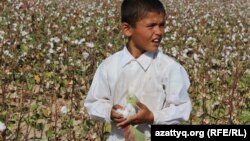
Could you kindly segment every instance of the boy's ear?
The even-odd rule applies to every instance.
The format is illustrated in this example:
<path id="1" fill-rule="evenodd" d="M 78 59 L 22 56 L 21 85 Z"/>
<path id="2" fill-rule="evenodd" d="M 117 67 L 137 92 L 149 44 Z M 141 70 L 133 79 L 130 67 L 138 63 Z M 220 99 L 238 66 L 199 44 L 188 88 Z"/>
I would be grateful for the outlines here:
<path id="1" fill-rule="evenodd" d="M 121 29 L 123 33 L 125 36 L 126 37 L 130 37 L 132 34 L 132 27 L 127 23 L 125 22 L 121 24 Z"/>

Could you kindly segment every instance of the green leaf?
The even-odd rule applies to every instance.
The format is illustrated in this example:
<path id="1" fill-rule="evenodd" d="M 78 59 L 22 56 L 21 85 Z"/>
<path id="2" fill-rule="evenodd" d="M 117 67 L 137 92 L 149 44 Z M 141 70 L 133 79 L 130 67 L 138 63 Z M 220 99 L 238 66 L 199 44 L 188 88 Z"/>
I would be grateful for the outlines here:
<path id="1" fill-rule="evenodd" d="M 105 123 L 104 125 L 103 132 L 106 133 L 110 133 L 111 131 L 111 124 L 109 123 Z"/>
<path id="2" fill-rule="evenodd" d="M 34 103 L 33 103 L 31 107 L 32 112 L 33 111 L 36 111 L 38 108 L 38 104 Z"/>
<path id="3" fill-rule="evenodd" d="M 87 135 L 88 131 L 89 130 L 83 129 L 82 129 L 80 133 L 80 137 L 85 137 Z"/>
<path id="4" fill-rule="evenodd" d="M 143 134 L 145 133 L 143 133 L 133 126 L 130 125 L 129 129 L 134 136 L 135 137 L 135 141 L 145 141 L 146 139 L 145 135 Z"/>
<path id="5" fill-rule="evenodd" d="M 131 105 L 136 106 L 136 104 L 138 101 L 137 97 L 134 95 L 128 95 L 126 98 L 128 103 L 133 104 Z"/>
<path id="6" fill-rule="evenodd" d="M 240 120 L 244 123 L 245 123 L 249 124 L 250 122 L 250 111 L 247 111 L 246 110 L 242 111 L 242 114 L 240 116 Z"/>
<path id="7" fill-rule="evenodd" d="M 36 123 L 36 127 L 35 125 L 36 129 L 37 129 L 41 131 L 44 129 L 44 124 L 42 123 Z"/>
<path id="8" fill-rule="evenodd" d="M 47 81 L 48 80 L 55 74 L 52 72 L 46 72 L 44 73 L 44 77 Z"/>
<path id="9" fill-rule="evenodd" d="M 83 124 L 83 128 L 87 130 L 88 130 L 95 124 L 90 120 L 85 120 Z"/>
<path id="10" fill-rule="evenodd" d="M 64 136 L 65 135 L 67 134 L 68 130 L 66 129 L 61 129 L 60 131 L 60 135 Z"/>
<path id="11" fill-rule="evenodd" d="M 46 136 L 49 138 L 47 139 L 51 139 L 54 138 L 54 134 L 52 129 L 50 129 L 46 131 Z"/>
<path id="12" fill-rule="evenodd" d="M 14 123 L 10 123 L 7 125 L 7 129 L 11 131 L 14 131 L 15 129 L 15 124 Z"/>
<path id="13" fill-rule="evenodd" d="M 21 48 L 22 53 L 27 53 L 29 49 L 27 45 L 23 44 L 22 43 Z"/>

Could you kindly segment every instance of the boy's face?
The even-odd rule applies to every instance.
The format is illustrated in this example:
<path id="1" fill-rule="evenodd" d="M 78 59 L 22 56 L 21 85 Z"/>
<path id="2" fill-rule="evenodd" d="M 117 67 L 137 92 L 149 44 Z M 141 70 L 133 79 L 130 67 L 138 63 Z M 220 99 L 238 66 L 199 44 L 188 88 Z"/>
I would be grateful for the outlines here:
<path id="1" fill-rule="evenodd" d="M 129 40 L 128 47 L 132 55 L 134 55 L 133 53 L 134 50 L 136 53 L 138 57 L 139 54 L 139 56 L 146 51 L 149 52 L 153 52 L 157 51 L 161 41 L 164 33 L 165 21 L 165 15 L 162 13 L 150 12 L 146 14 L 146 16 L 137 22 L 135 27 L 129 27 L 128 34 L 124 34 L 128 36 Z"/>

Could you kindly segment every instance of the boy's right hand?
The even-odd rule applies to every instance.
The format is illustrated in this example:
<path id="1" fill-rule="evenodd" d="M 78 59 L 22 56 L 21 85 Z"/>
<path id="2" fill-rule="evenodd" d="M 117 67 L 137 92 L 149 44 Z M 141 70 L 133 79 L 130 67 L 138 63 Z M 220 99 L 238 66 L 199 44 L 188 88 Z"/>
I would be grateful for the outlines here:
<path id="1" fill-rule="evenodd" d="M 111 120 L 115 122 L 117 124 L 125 120 L 127 119 L 125 118 L 120 114 L 115 111 L 118 109 L 124 109 L 124 107 L 120 105 L 116 104 L 118 105 L 114 105 L 111 110 Z"/>

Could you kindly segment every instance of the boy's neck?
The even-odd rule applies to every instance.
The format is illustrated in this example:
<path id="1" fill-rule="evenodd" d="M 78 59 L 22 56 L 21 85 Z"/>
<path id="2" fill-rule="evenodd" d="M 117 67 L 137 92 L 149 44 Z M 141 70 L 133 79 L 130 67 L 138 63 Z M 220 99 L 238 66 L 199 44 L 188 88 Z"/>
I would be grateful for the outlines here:
<path id="1" fill-rule="evenodd" d="M 127 48 L 130 53 L 135 59 L 140 57 L 144 52 L 147 52 L 144 50 L 140 49 L 136 47 L 135 47 L 129 43 L 127 43 Z"/>

